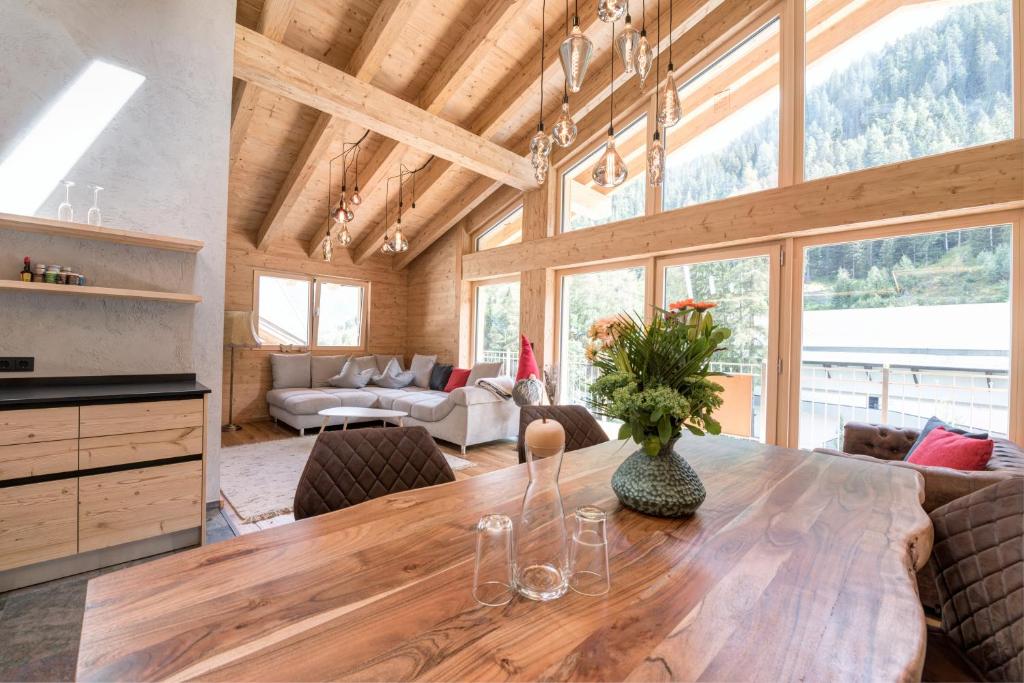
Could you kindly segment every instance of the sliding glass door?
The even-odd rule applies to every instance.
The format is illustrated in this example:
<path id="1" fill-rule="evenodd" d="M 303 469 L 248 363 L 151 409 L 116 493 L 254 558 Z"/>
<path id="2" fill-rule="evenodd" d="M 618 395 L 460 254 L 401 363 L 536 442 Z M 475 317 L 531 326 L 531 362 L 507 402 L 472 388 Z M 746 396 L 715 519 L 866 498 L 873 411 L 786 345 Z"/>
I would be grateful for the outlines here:
<path id="1" fill-rule="evenodd" d="M 768 398 L 775 385 L 775 374 L 768 370 L 776 365 L 770 359 L 777 357 L 775 327 L 772 314 L 777 302 L 779 250 L 776 245 L 746 249 L 737 249 L 661 260 L 658 264 L 659 282 L 657 289 L 659 307 L 666 308 L 673 302 L 689 299 L 714 302 L 715 321 L 730 327 L 732 334 L 711 369 L 725 374 L 715 380 L 724 387 L 724 403 L 717 416 L 726 434 L 765 442 L 774 419 L 768 420 L 769 405 L 774 411 L 774 402 Z"/>
<path id="2" fill-rule="evenodd" d="M 1012 232 L 1010 224 L 913 233 L 894 230 L 874 238 L 827 244 L 824 238 L 809 238 L 798 243 L 803 292 L 799 323 L 799 395 L 791 409 L 791 419 L 798 418 L 798 446 L 841 448 L 844 425 L 851 420 L 919 428 L 933 415 L 966 429 L 1004 436 L 1009 432 Z"/>
<path id="3" fill-rule="evenodd" d="M 474 295 L 474 303 L 475 311 L 473 333 L 475 362 L 502 362 L 502 367 L 500 373 L 515 376 L 518 367 L 519 341 L 520 282 L 517 278 L 503 281 L 483 283 L 476 285 Z"/>
<path id="4" fill-rule="evenodd" d="M 561 275 L 559 359 L 559 402 L 586 405 L 589 397 L 589 385 L 597 377 L 585 355 L 588 328 L 598 319 L 609 316 L 632 315 L 646 316 L 646 268 L 642 265 L 603 270 L 590 269 L 566 272 Z"/>

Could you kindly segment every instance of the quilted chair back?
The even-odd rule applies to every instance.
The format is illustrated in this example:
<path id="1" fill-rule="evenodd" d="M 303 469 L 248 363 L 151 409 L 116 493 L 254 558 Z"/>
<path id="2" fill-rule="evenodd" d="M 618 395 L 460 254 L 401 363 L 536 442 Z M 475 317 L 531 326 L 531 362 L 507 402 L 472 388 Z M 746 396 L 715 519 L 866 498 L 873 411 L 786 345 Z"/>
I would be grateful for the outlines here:
<path id="1" fill-rule="evenodd" d="M 562 425 L 566 433 L 566 452 L 577 450 L 609 441 L 608 437 L 597 421 L 585 407 L 577 405 L 551 405 L 547 406 L 523 406 L 520 410 L 520 422 L 518 438 L 518 455 L 520 464 L 526 462 L 524 439 L 525 429 L 533 421 L 544 418 L 554 420 Z"/>
<path id="2" fill-rule="evenodd" d="M 930 559 L 941 601 L 942 627 L 945 633 L 987 680 L 1024 681 L 1024 478 L 1013 477 L 950 502 L 931 513 L 935 536 L 933 553 Z"/>
<path id="3" fill-rule="evenodd" d="M 323 432 L 317 439 L 297 486 L 294 503 L 294 518 L 301 519 L 338 510 L 389 494 L 454 481 L 455 477 L 445 458 L 425 428 L 417 427 L 370 428 Z"/>

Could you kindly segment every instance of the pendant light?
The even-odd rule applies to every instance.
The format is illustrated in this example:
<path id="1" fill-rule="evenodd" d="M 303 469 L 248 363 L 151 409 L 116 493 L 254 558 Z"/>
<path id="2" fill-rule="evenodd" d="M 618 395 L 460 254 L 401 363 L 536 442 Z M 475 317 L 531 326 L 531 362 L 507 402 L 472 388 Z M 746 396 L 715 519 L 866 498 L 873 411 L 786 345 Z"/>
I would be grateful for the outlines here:
<path id="1" fill-rule="evenodd" d="M 610 114 L 608 136 L 604 150 L 598 159 L 592 172 L 592 178 L 597 185 L 606 188 L 612 188 L 621 185 L 626 179 L 628 175 L 628 170 L 616 149 L 614 125 L 614 58 L 611 63 L 610 98 Z M 615 43 L 615 35 L 614 24 L 612 24 L 612 43 Z"/>
<path id="2" fill-rule="evenodd" d="M 565 77 L 566 84 L 569 92 L 578 93 L 581 88 L 592 57 L 594 48 L 592 41 L 584 35 L 580 29 L 578 11 L 578 0 L 575 0 L 576 4 L 572 22 L 572 28 L 569 34 L 559 47 L 559 54 Z"/>
<path id="3" fill-rule="evenodd" d="M 663 181 L 665 162 L 665 150 L 661 140 L 659 128 L 659 122 L 656 117 L 654 131 L 647 155 L 647 176 L 649 184 L 653 187 L 660 186 Z M 658 24 L 657 28 L 659 45 L 661 40 L 660 21 L 660 0 L 657 7 L 658 17 Z M 654 110 L 660 112 L 659 103 L 659 91 L 655 88 L 656 101 Z M 660 50 L 657 57 L 658 71 L 660 71 Z"/>
<path id="4" fill-rule="evenodd" d="M 570 114 L 568 93 L 566 91 L 563 95 L 562 107 L 560 116 L 552 128 L 552 137 L 553 141 L 563 148 L 567 148 L 572 145 L 577 136 L 578 130 L 578 126 Z"/>
<path id="5" fill-rule="evenodd" d="M 331 262 L 333 254 L 333 248 L 330 233 L 328 229 L 328 233 L 322 242 L 321 247 L 321 257 L 324 262 Z"/>
<path id="6" fill-rule="evenodd" d="M 350 233 L 348 229 L 347 225 L 343 225 L 341 231 L 338 233 L 337 240 L 338 245 L 344 248 L 348 247 L 353 243 L 353 238 Z"/>
<path id="7" fill-rule="evenodd" d="M 355 183 L 354 190 L 349 200 L 353 206 L 359 206 L 362 202 L 362 198 L 359 189 L 359 155 L 361 148 L 357 146 L 355 154 Z"/>
<path id="8" fill-rule="evenodd" d="M 681 105 L 674 75 L 674 65 L 672 61 L 672 37 L 673 17 L 672 8 L 673 4 L 670 0 L 669 25 L 669 61 L 661 108 L 658 112 L 658 121 L 662 127 L 667 128 L 674 126 L 682 119 Z M 660 33 L 660 14 L 659 16 L 659 35 Z"/>
<path id="9" fill-rule="evenodd" d="M 645 82 L 653 66 L 654 60 L 654 53 L 647 36 L 646 27 L 646 10 L 645 1 L 642 6 L 643 18 L 642 26 L 636 49 L 636 71 L 639 77 L 641 92 L 645 87 Z"/>
<path id="10" fill-rule="evenodd" d="M 599 0 L 597 13 L 600 20 L 604 22 L 612 23 L 621 18 L 626 12 L 627 0 Z"/>
<path id="11" fill-rule="evenodd" d="M 546 9 L 546 0 L 543 0 L 542 6 L 541 36 L 540 85 L 540 104 L 538 128 L 530 143 L 530 158 L 534 171 L 534 176 L 539 184 L 543 185 L 546 180 L 549 168 L 552 143 L 551 137 L 545 132 L 543 119 L 544 109 L 544 76 L 546 41 L 545 27 Z"/>
<path id="12" fill-rule="evenodd" d="M 623 73 L 628 77 L 636 73 L 636 61 L 640 34 L 632 25 L 631 16 L 627 6 L 625 24 L 615 44 L 617 48 L 624 67 Z"/>

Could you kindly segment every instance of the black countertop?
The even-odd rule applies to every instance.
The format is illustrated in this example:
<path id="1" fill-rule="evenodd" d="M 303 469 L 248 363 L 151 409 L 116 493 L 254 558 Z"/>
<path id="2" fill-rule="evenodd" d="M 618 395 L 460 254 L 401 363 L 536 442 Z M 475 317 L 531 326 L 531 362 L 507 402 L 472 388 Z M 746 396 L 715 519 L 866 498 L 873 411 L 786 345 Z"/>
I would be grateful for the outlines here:
<path id="1" fill-rule="evenodd" d="M 176 374 L 172 375 L 130 375 L 67 377 L 31 377 L 0 380 L 0 410 L 8 409 L 78 405 L 197 398 L 211 392 L 209 388 L 197 382 L 194 374 Z"/>

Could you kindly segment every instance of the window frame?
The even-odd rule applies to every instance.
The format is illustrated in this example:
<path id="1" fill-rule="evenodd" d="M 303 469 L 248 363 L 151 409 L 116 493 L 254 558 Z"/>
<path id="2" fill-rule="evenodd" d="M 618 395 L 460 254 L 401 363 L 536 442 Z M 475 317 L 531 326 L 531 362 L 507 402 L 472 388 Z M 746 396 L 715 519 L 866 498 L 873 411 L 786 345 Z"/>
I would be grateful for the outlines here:
<path id="1" fill-rule="evenodd" d="M 501 209 L 488 216 L 482 227 L 472 230 L 468 236 L 470 240 L 470 252 L 477 252 L 501 247 L 492 247 L 481 249 L 479 243 L 487 234 L 497 229 L 509 218 L 515 213 L 524 211 L 524 205 L 522 195 L 512 200 L 509 204 L 502 205 Z M 519 241 L 511 244 L 522 243 L 522 230 Z"/>
<path id="2" fill-rule="evenodd" d="M 469 357 L 471 365 L 480 362 L 477 356 L 477 344 L 478 334 L 477 325 L 479 318 L 479 289 L 486 286 L 504 284 L 521 283 L 521 277 L 516 275 L 502 277 L 472 282 L 470 307 L 469 344 Z M 517 323 L 517 327 L 521 330 L 521 300 L 520 302 L 520 319 Z"/>
<path id="3" fill-rule="evenodd" d="M 253 292 L 252 309 L 259 317 L 259 302 L 260 278 L 264 276 L 309 282 L 307 339 L 309 343 L 300 347 L 311 350 L 352 351 L 365 351 L 368 346 L 369 317 L 371 289 L 371 281 L 334 276 L 298 273 L 265 269 L 253 269 Z M 359 344 L 355 346 L 333 346 L 317 344 L 320 317 L 319 308 L 321 287 L 323 283 L 335 284 L 358 287 L 362 289 L 359 331 Z M 257 348 L 264 349 L 280 348 L 281 344 L 262 344 Z"/>

